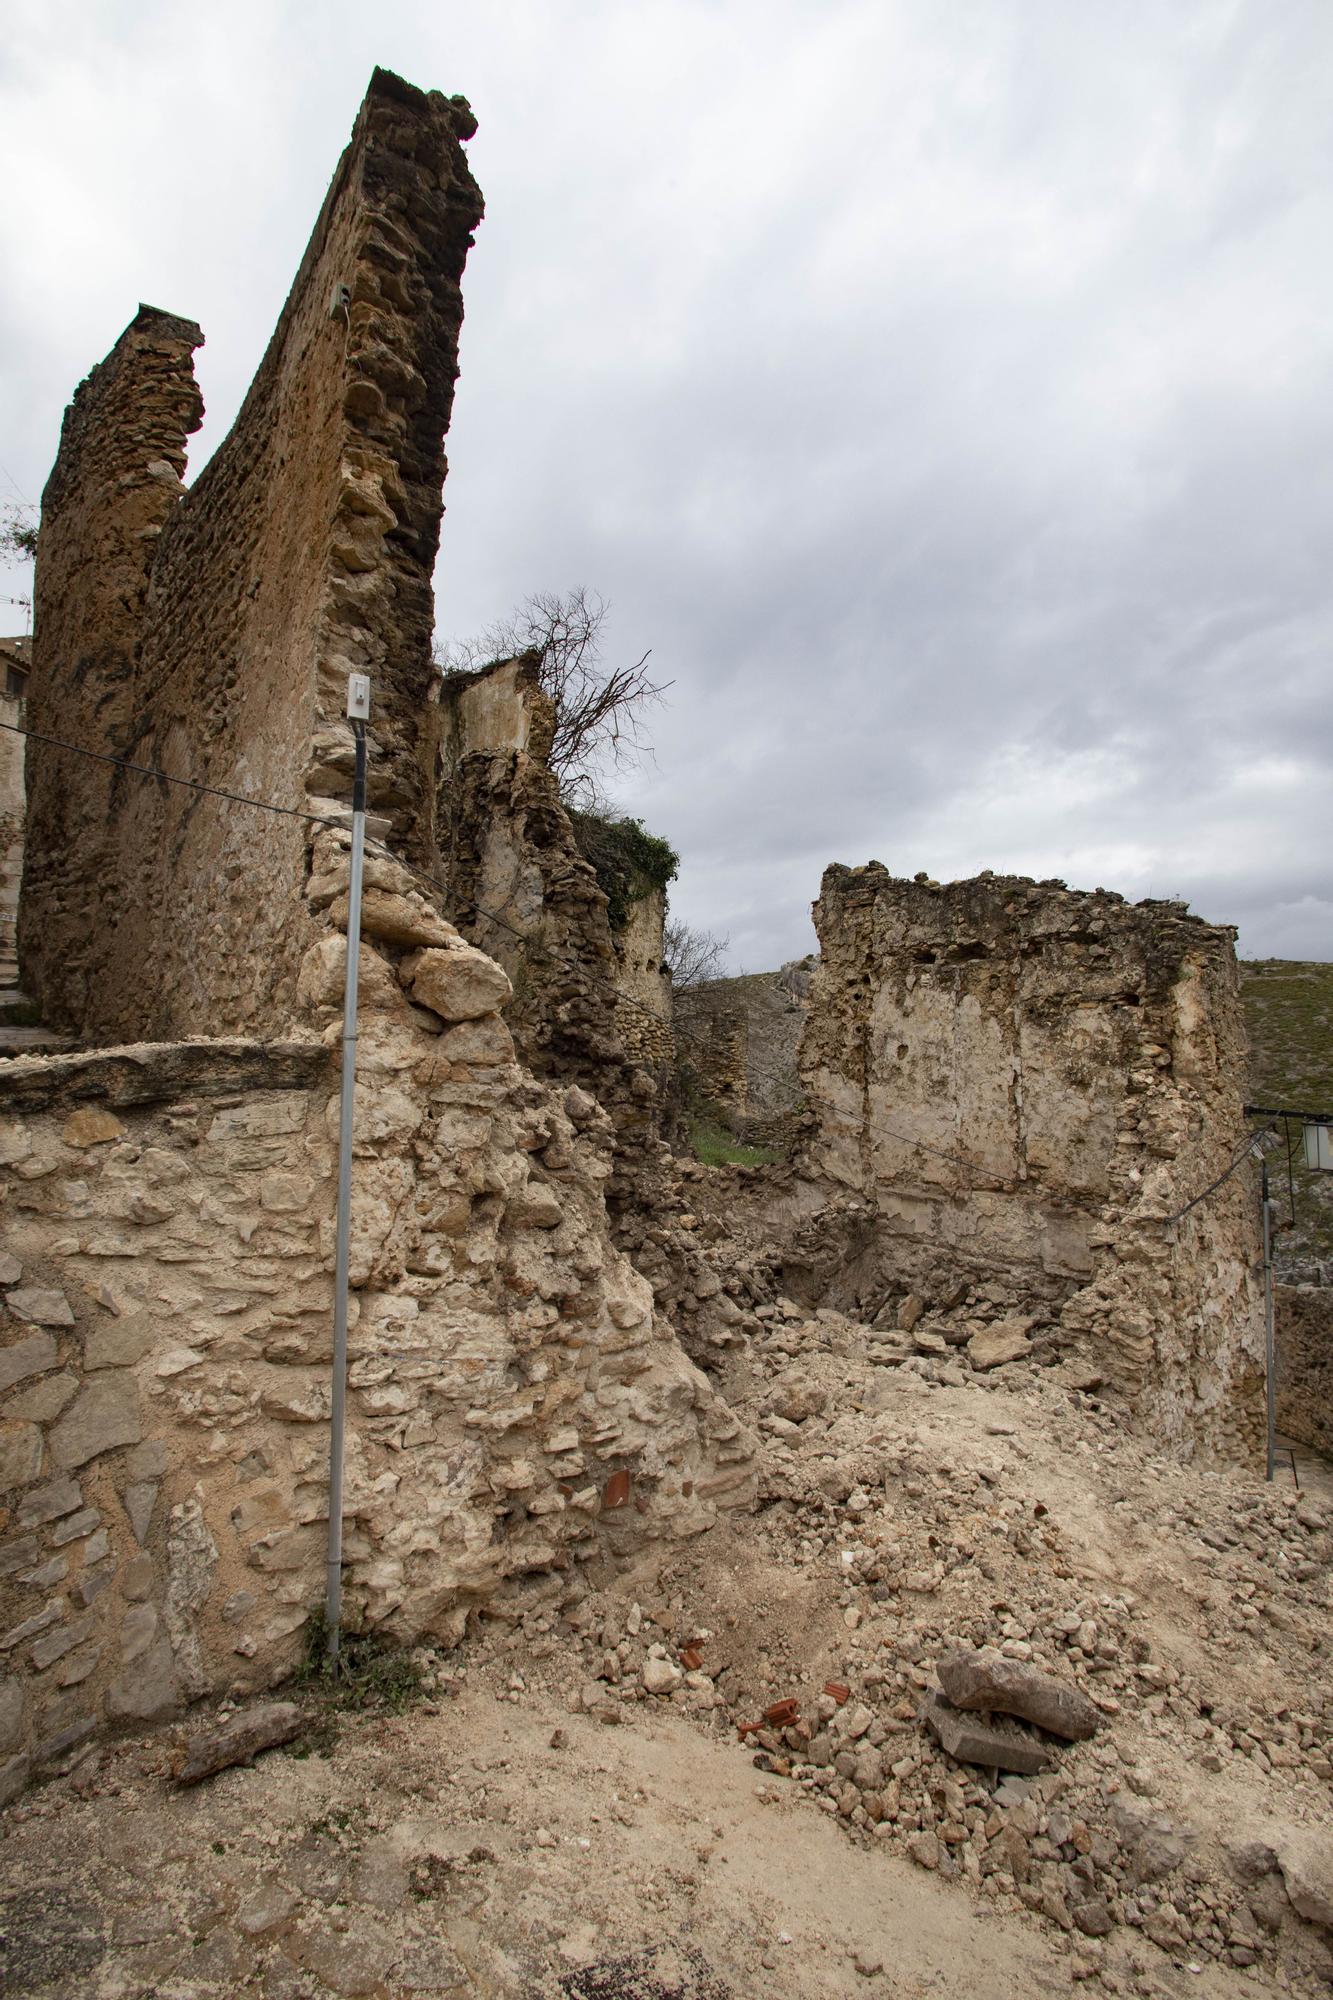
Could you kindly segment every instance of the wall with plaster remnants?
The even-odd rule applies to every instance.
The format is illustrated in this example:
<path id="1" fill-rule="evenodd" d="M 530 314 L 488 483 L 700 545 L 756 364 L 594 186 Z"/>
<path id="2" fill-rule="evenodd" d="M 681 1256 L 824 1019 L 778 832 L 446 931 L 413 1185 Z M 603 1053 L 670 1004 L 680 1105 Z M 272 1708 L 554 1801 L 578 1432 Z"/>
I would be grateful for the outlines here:
<path id="1" fill-rule="evenodd" d="M 831 1192 L 861 1207 L 863 1255 L 933 1297 L 963 1278 L 1001 1280 L 1037 1325 L 1054 1325 L 1064 1346 L 1092 1359 L 1150 1427 L 1182 1446 L 1249 1450 L 1261 1429 L 1262 1308 L 1256 1278 L 1257 1204 L 1248 1168 L 1174 1226 L 1161 1221 L 1224 1170 L 1245 1137 L 1241 1103 L 1247 1051 L 1231 932 L 1204 924 L 1175 904 L 1137 904 L 1017 878 L 989 877 L 947 885 L 897 880 L 875 863 L 827 870 L 814 914 L 822 950 L 800 1062 L 811 1114 L 800 1165 L 809 1206 Z"/>

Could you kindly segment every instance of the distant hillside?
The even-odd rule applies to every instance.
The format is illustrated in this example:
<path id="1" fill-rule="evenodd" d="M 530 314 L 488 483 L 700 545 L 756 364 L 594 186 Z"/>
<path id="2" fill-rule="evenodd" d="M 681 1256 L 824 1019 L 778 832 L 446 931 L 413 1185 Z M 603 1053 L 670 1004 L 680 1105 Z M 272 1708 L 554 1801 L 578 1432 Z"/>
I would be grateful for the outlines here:
<path id="1" fill-rule="evenodd" d="M 1241 978 L 1252 1045 L 1250 1102 L 1306 1110 L 1333 1111 L 1333 963 L 1271 960 L 1241 962 Z M 1333 1175 L 1308 1172 L 1297 1158 L 1292 1174 L 1297 1226 L 1279 1238 L 1278 1255 L 1285 1274 L 1295 1279 L 1333 1281 Z M 1276 1196 L 1289 1202 L 1286 1156 L 1280 1149 L 1269 1154 L 1270 1174 Z M 1295 1147 L 1299 1154 L 1300 1138 L 1295 1132 Z"/>
<path id="2" fill-rule="evenodd" d="M 1272 960 L 1241 962 L 1241 977 L 1252 1042 L 1253 1093 L 1255 1100 L 1320 1110 L 1333 1109 L 1333 963 Z"/>

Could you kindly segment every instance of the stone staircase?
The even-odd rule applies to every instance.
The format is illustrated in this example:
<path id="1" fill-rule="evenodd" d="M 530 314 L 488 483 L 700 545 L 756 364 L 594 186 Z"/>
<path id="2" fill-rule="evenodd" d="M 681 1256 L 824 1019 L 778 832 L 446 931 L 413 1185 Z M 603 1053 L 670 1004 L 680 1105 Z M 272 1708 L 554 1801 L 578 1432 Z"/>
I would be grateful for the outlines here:
<path id="1" fill-rule="evenodd" d="M 73 1047 L 73 1038 L 41 1025 L 39 1007 L 20 989 L 14 918 L 0 918 L 0 1058 L 23 1054 L 53 1053 Z"/>

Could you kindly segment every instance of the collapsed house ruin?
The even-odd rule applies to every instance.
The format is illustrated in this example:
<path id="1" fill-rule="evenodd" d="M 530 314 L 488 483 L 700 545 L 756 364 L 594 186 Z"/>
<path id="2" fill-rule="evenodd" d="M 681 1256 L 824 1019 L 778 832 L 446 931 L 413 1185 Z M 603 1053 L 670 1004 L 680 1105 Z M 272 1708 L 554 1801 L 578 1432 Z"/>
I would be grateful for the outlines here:
<path id="1" fill-rule="evenodd" d="M 647 884 L 619 928 L 549 767 L 550 709 L 530 658 L 441 682 L 431 662 L 432 594 L 466 255 L 483 208 L 462 148 L 475 126 L 467 105 L 377 71 L 273 338 L 230 436 L 187 490 L 185 445 L 201 419 L 193 323 L 145 306 L 73 398 L 43 505 L 28 718 L 73 749 L 33 742 L 19 939 L 26 987 L 80 1048 L 0 1067 L 0 1188 L 5 1216 L 0 1487 L 6 1493 L 3 1792 L 115 1719 L 164 1716 L 209 1690 L 264 1687 L 291 1669 L 323 1591 L 339 1014 L 346 952 L 352 736 L 342 709 L 350 669 L 373 682 L 354 1190 L 345 1594 L 359 1616 L 400 1638 L 450 1638 L 517 1575 L 545 1574 L 556 1602 L 572 1563 L 705 1528 L 752 1496 L 751 1437 L 689 1354 L 726 1344 L 746 1320 L 745 1287 L 663 1190 L 672 1002 L 661 969 L 662 885 Z M 1188 1450 L 1253 1451 L 1259 1414 L 1254 1214 L 1244 1180 L 1178 1226 L 1163 1219 L 1217 1173 L 1243 1136 L 1232 939 L 1169 908 L 1011 881 L 905 886 L 875 867 L 826 876 L 803 1062 L 808 1121 L 794 1171 L 747 1198 L 782 1239 L 775 1262 L 839 1304 L 914 1286 L 929 1300 L 997 1283 L 1016 1316 L 1099 1364 L 1143 1425 Z"/>

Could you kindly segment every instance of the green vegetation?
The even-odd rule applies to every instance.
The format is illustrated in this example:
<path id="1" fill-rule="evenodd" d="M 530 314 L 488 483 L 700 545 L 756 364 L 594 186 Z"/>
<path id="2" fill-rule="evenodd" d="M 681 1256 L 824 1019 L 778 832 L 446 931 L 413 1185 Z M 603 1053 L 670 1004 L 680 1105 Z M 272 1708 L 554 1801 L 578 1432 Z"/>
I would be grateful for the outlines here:
<path id="1" fill-rule="evenodd" d="M 336 1734 L 336 1720 L 338 1713 L 376 1711 L 402 1712 L 427 1694 L 422 1666 L 413 1654 L 393 1647 L 379 1634 L 343 1629 L 337 1663 L 330 1660 L 327 1651 L 327 1628 L 322 1610 L 313 1613 L 307 1623 L 305 1658 L 292 1677 L 291 1688 L 313 1698 L 312 1728 L 298 1740 L 297 1755 L 330 1749 Z"/>
<path id="2" fill-rule="evenodd" d="M 1252 1044 L 1252 1094 L 1255 1101 L 1318 1110 L 1333 1110 L 1333 964 L 1269 960 L 1241 962 L 1242 988 Z"/>
<path id="3" fill-rule="evenodd" d="M 699 1117 L 690 1126 L 689 1142 L 695 1157 L 706 1165 L 762 1166 L 774 1163 L 778 1156 L 773 1148 L 760 1145 L 749 1145 L 741 1142 L 714 1118 Z"/>
<path id="4" fill-rule="evenodd" d="M 1333 1111 L 1333 963 L 1270 960 L 1241 962 L 1241 982 L 1251 1042 L 1251 1074 L 1248 1102 L 1303 1111 Z M 1294 1124 L 1285 1132 L 1279 1127 L 1278 1144 L 1268 1155 L 1273 1191 L 1287 1222 L 1295 1222 L 1278 1237 L 1278 1259 L 1333 1259 L 1333 1176 L 1306 1169 L 1302 1160 L 1300 1127 Z M 1290 1142 L 1292 1154 L 1289 1179 L 1286 1146 Z"/>
<path id="5" fill-rule="evenodd" d="M 678 872 L 679 858 L 667 841 L 647 831 L 637 818 L 607 816 L 589 812 L 571 811 L 570 817 L 579 850 L 594 869 L 599 885 L 608 898 L 608 917 L 613 930 L 623 930 L 628 923 L 633 905 L 655 890 L 663 890 Z"/>
<path id="6" fill-rule="evenodd" d="M 24 562 L 34 560 L 37 552 L 38 524 L 36 509 L 25 504 L 20 506 L 7 505 L 0 508 L 0 558 Z"/>

